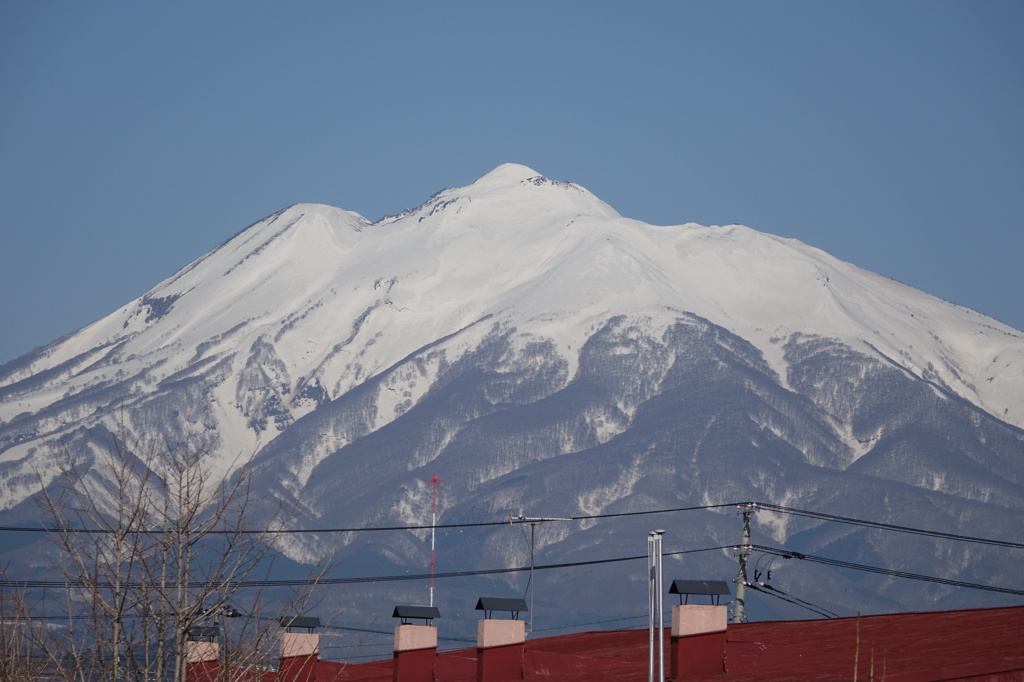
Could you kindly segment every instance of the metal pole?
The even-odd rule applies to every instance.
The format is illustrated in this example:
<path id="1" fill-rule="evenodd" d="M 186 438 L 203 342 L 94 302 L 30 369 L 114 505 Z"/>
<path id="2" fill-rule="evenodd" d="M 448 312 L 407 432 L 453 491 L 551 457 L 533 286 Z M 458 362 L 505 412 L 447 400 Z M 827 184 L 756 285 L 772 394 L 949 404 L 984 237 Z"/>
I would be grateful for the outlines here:
<path id="1" fill-rule="evenodd" d="M 662 682 L 665 678 L 664 634 L 663 581 L 663 563 L 662 535 L 666 532 L 663 530 L 656 530 L 656 581 L 657 585 L 656 608 L 656 613 L 658 628 L 658 646 L 659 674 L 658 681 Z"/>
<path id="2" fill-rule="evenodd" d="M 436 524 L 437 502 L 437 485 L 444 481 L 435 474 L 429 479 L 425 481 L 433 483 L 432 512 L 431 543 L 430 574 L 429 599 L 429 605 L 434 607 L 434 587 L 435 565 L 435 544 Z"/>
<path id="3" fill-rule="evenodd" d="M 733 623 L 746 623 L 745 608 L 745 590 L 747 579 L 748 558 L 751 552 L 750 545 L 750 520 L 755 507 L 754 503 L 747 503 L 740 508 L 743 519 L 740 546 L 737 551 L 738 565 L 738 571 L 735 580 L 736 588 L 733 615 Z"/>
<path id="4" fill-rule="evenodd" d="M 649 616 L 649 645 L 648 668 L 648 682 L 655 682 L 654 673 L 654 646 L 655 630 L 654 581 L 654 574 L 655 570 L 654 563 L 654 533 L 650 533 L 648 537 L 648 580 L 649 592 L 648 596 Z"/>
<path id="5" fill-rule="evenodd" d="M 662 536 L 665 530 L 655 530 L 650 533 L 648 538 L 649 596 L 649 655 L 648 682 L 661 682 L 665 679 L 664 664 L 664 634 L 663 595 Z M 655 638 L 657 641 L 658 677 L 655 679 Z"/>
<path id="6" fill-rule="evenodd" d="M 535 617 L 534 601 L 535 587 L 534 577 L 535 569 L 535 532 L 536 522 L 530 522 L 531 532 L 531 542 L 530 546 L 531 558 L 530 596 L 530 609 L 529 632 L 533 634 L 533 625 Z"/>

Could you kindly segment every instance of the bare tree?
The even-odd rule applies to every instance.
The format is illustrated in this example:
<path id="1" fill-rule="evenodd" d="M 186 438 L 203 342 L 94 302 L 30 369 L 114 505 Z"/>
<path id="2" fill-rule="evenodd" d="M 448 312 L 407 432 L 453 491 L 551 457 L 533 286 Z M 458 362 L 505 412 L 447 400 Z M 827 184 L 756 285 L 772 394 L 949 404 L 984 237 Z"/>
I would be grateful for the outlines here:
<path id="1" fill-rule="evenodd" d="M 27 602 L 27 591 L 22 586 L 8 578 L 6 570 L 0 570 L 0 680 L 7 682 L 28 682 L 40 679 L 45 669 L 45 659 L 40 655 L 35 645 L 39 638 L 33 629 L 46 626 L 30 618 L 30 608 Z"/>
<path id="2" fill-rule="evenodd" d="M 188 632 L 241 610 L 257 614 L 264 597 L 260 590 L 239 585 L 265 575 L 276 536 L 254 530 L 251 517 L 257 507 L 248 463 L 240 464 L 226 480 L 211 469 L 210 443 L 184 441 L 181 445 L 128 438 L 124 428 L 107 447 L 93 447 L 93 462 L 77 461 L 68 448 L 54 449 L 57 476 L 43 487 L 42 506 L 55 526 L 53 556 L 66 584 L 61 600 L 65 628 L 47 635 L 45 646 L 50 666 L 60 678 L 88 682 L 95 680 L 184 680 Z M 254 617 L 240 629 L 241 639 L 232 644 L 230 662 L 235 668 L 264 665 L 274 656 L 270 643 L 277 625 Z M 301 589 L 276 606 L 297 612 L 310 593 Z M 222 668 L 228 677 L 232 665 Z"/>

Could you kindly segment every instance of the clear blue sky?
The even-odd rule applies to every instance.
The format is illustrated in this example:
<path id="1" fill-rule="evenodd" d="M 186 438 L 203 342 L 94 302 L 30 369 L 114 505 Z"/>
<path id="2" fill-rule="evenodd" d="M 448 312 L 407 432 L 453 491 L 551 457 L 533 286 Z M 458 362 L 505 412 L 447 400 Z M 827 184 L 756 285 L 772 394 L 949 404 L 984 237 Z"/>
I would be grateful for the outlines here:
<path id="1" fill-rule="evenodd" d="M 552 178 L 581 183 L 626 216 L 660 224 L 740 224 L 799 240 L 1024 330 L 1024 3 L 1018 2 L 471 2 L 0 2 L 0 287 L 0 364 L 115 310 L 247 225 L 293 202 L 321 202 L 360 212 L 372 220 L 417 204 L 439 189 L 467 184 L 505 161 L 521 162 Z"/>

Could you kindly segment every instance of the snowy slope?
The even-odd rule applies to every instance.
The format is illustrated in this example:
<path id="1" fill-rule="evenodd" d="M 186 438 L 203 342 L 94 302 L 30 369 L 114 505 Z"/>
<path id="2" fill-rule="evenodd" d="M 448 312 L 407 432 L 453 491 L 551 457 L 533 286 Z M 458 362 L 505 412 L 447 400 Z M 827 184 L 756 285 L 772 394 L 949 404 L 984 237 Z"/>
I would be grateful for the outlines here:
<path id="1" fill-rule="evenodd" d="M 796 332 L 829 338 L 892 361 L 1015 426 L 1024 423 L 1024 343 L 1021 334 L 994 321 L 837 260 L 793 240 L 783 240 L 742 227 L 652 226 L 623 218 L 580 186 L 550 181 L 522 166 L 507 164 L 465 188 L 443 191 L 416 209 L 371 225 L 359 215 L 320 205 L 296 205 L 257 223 L 108 317 L 59 342 L 0 377 L 11 389 L 0 410 L 0 421 L 44 410 L 62 395 L 75 395 L 129 376 L 149 387 L 227 357 L 233 374 L 241 372 L 249 358 L 237 351 L 262 347 L 273 355 L 273 376 L 258 376 L 258 383 L 272 383 L 281 396 L 316 395 L 318 400 L 285 400 L 269 421 L 280 428 L 326 399 L 336 398 L 419 348 L 489 316 L 510 317 L 521 331 L 554 339 L 570 364 L 595 323 L 622 312 L 660 316 L 673 311 L 693 312 L 756 344 L 784 383 L 787 373 L 780 343 Z M 237 392 L 220 396 L 218 430 L 241 451 L 257 450 L 264 437 L 229 404 L 247 400 Z M 60 367 L 55 380 L 23 391 L 19 379 L 43 375 Z"/>
<path id="2" fill-rule="evenodd" d="M 312 377 L 338 377 L 358 358 L 359 372 L 325 386 L 332 398 L 426 344 L 489 315 L 509 315 L 534 332 L 550 334 L 571 350 L 579 347 L 589 323 L 616 313 L 676 310 L 695 313 L 755 343 L 782 378 L 786 377 L 777 342 L 796 332 L 824 336 L 882 356 L 964 398 L 1010 424 L 1024 426 L 1024 335 L 991 319 L 835 259 L 815 248 L 741 227 L 653 226 L 624 218 L 578 185 L 548 181 L 526 167 L 508 164 L 466 187 L 442 192 L 420 207 L 372 225 L 356 214 L 320 205 L 295 205 L 256 224 L 106 318 L 53 345 L 0 375 L 1 387 L 70 362 L 87 366 L 61 378 L 60 392 L 76 392 L 96 382 L 109 380 L 114 367 L 123 373 L 147 371 L 148 381 L 158 381 L 202 360 L 270 338 L 295 391 Z M 53 400 L 55 393 L 30 391 L 2 404 L 0 420 L 40 409 Z M 116 348 L 115 353 L 92 368 L 95 348 Z"/>

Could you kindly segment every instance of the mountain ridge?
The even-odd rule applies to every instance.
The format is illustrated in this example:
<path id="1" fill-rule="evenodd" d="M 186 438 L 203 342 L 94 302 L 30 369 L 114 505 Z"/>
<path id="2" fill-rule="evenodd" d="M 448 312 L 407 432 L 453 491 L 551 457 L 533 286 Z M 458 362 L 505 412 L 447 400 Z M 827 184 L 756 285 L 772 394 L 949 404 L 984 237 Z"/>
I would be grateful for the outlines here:
<path id="1" fill-rule="evenodd" d="M 419 320 L 447 311 L 434 333 L 461 326 L 475 317 L 534 302 L 533 316 L 571 311 L 598 317 L 619 306 L 644 307 L 662 305 L 693 311 L 748 336 L 759 336 L 758 347 L 772 356 L 772 339 L 795 331 L 775 322 L 782 319 L 805 331 L 857 341 L 882 331 L 910 339 L 902 345 L 886 338 L 872 338 L 873 349 L 1017 426 L 1024 424 L 1024 409 L 1008 399 L 1024 388 L 1024 336 L 1007 326 L 952 305 L 901 284 L 897 304 L 881 299 L 870 288 L 896 282 L 855 268 L 795 240 L 785 240 L 742 227 L 650 226 L 623 218 L 597 199 L 598 215 L 549 216 L 554 212 L 547 203 L 528 207 L 527 214 L 548 217 L 532 230 L 482 230 L 457 204 L 504 196 L 509 187 L 535 199 L 535 189 L 577 193 L 569 183 L 549 184 L 527 167 L 507 163 L 466 188 L 443 191 L 405 217 L 370 223 L 357 214 L 319 204 L 296 204 L 254 224 L 108 317 L 66 338 L 67 351 L 47 346 L 41 356 L 55 351 L 54 365 L 76 354 L 75 347 L 90 347 L 113 336 L 111 319 L 117 319 L 125 333 L 115 336 L 134 350 L 139 344 L 127 336 L 160 325 L 186 297 L 205 295 L 215 303 L 279 299 L 277 318 L 285 318 L 288 305 L 310 309 L 331 287 L 373 285 L 373 293 L 361 292 L 361 314 L 378 315 L 388 309 Z M 220 337 L 271 313 L 250 303 L 246 311 L 191 307 L 186 316 L 209 324 L 193 333 L 204 339 Z M 967 322 L 983 339 L 954 339 L 980 348 L 975 352 L 940 347 L 916 356 L 914 349 L 956 336 Z M 1012 371 L 978 377 L 984 366 L 967 367 L 969 357 L 983 352 Z M 148 333 L 149 343 L 135 351 L 144 353 L 174 343 L 188 326 L 180 324 L 178 332 Z M 345 259 L 359 246 L 372 257 L 365 266 Z M 1001 395 L 990 383 L 1012 381 L 1011 396 Z M 230 277 L 237 269 L 269 258 L 267 266 L 250 266 L 244 276 Z M 551 290 L 576 295 L 561 304 L 551 299 Z M 808 297 L 809 286 L 821 286 L 824 295 Z M 13 383 L 0 367 L 0 386 Z M 959 375 L 970 368 L 975 379 L 963 381 Z M 433 261 L 432 269 L 419 266 L 420 260 Z M 347 278 L 335 277 L 338 268 L 346 269 Z M 999 336 L 1015 341 L 1001 347 Z M 660 257 L 674 249 L 677 259 Z M 223 271 L 212 279 L 210 269 Z M 393 360 L 406 354 L 397 349 Z"/>

